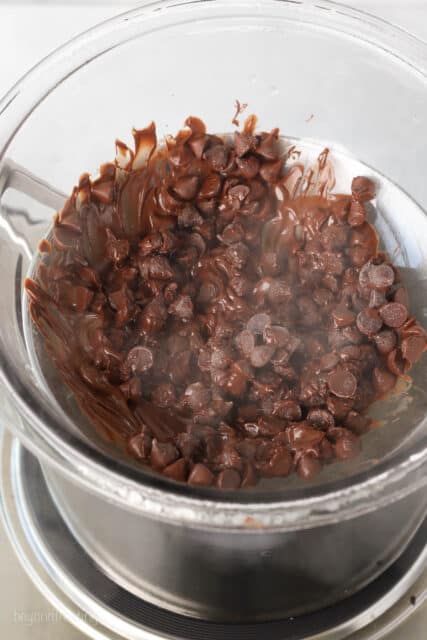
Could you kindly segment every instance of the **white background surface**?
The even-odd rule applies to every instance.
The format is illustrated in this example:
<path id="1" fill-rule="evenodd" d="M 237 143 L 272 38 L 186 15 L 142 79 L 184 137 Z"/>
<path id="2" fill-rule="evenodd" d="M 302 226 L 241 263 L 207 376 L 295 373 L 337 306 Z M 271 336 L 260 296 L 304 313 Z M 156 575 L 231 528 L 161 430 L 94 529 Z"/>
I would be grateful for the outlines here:
<path id="1" fill-rule="evenodd" d="M 0 1 L 0 95 L 4 94 L 17 79 L 50 51 L 81 31 L 136 4 L 117 0 L 113 3 L 105 3 L 101 0 L 90 2 L 76 2 L 60 3 L 53 0 L 42 2 L 4 2 Z M 27 578 L 13 554 L 0 524 L 0 639 L 7 640 L 81 640 L 82 635 L 66 623 L 43 598 Z M 427 41 L 427 0 L 355 0 L 348 2 L 341 1 L 346 4 L 368 11 L 403 27 Z M 388 640 L 427 640 L 427 608 L 425 607 L 412 616 L 411 620 L 393 634 Z"/>

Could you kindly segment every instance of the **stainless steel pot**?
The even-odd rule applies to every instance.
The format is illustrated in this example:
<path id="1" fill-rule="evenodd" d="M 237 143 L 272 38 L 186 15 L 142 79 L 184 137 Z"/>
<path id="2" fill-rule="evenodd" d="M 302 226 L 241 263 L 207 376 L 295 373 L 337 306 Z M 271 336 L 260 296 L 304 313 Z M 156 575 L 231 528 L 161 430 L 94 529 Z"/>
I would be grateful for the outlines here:
<path id="1" fill-rule="evenodd" d="M 229 131 L 227 115 L 235 97 L 244 98 L 261 117 L 264 126 L 283 125 L 281 131 L 322 145 L 333 140 L 332 153 L 382 173 L 380 179 L 389 186 L 377 200 L 377 221 L 384 244 L 408 277 L 416 315 L 426 318 L 427 260 L 427 184 L 416 159 L 424 155 L 427 130 L 427 46 L 410 35 L 365 14 L 330 3 L 236 0 L 151 2 L 85 33 L 42 62 L 5 97 L 0 106 L 0 256 L 3 303 L 0 309 L 1 412 L 4 423 L 38 456 L 57 506 L 85 549 L 118 584 L 160 605 L 188 615 L 228 620 L 254 620 L 288 616 L 322 607 L 349 595 L 383 571 L 404 549 L 426 513 L 427 452 L 426 409 L 427 367 L 422 361 L 415 369 L 412 385 L 377 408 L 384 425 L 365 438 L 363 455 L 351 464 L 332 465 L 308 485 L 294 478 L 280 484 L 236 493 L 184 487 L 136 466 L 98 438 L 78 413 L 71 397 L 48 367 L 30 329 L 21 290 L 39 239 L 48 232 L 53 209 L 83 169 L 97 166 L 109 157 L 109 140 L 155 117 L 160 132 L 174 131 L 191 111 L 205 118 L 211 130 Z M 397 140 L 411 151 L 403 157 L 396 148 Z"/>
<path id="2" fill-rule="evenodd" d="M 412 538 L 427 513 L 427 495 L 423 488 L 391 504 L 349 520 L 340 521 L 338 513 L 335 522 L 305 529 L 283 530 L 256 525 L 256 518 L 240 528 L 215 528 L 208 524 L 198 528 L 177 519 L 172 522 L 133 512 L 83 490 L 45 465 L 44 474 L 57 508 L 75 537 L 106 574 L 118 584 L 149 602 L 192 617 L 236 622 L 282 618 L 320 609 L 351 595 L 382 572 L 400 555 Z"/>

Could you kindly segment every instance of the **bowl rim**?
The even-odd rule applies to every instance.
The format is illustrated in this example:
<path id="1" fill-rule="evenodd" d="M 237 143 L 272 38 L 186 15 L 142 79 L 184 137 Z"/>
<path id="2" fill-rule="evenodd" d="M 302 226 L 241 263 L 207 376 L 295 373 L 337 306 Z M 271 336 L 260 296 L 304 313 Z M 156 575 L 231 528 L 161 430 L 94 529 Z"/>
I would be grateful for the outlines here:
<path id="1" fill-rule="evenodd" d="M 202 527 L 211 526 L 228 529 L 290 529 L 317 526 L 338 518 L 354 517 L 404 496 L 427 483 L 427 436 L 407 452 L 399 452 L 378 463 L 374 468 L 324 486 L 292 489 L 292 495 L 284 488 L 269 492 L 219 491 L 212 488 L 198 489 L 174 482 L 160 475 L 133 468 L 95 449 L 64 428 L 64 418 L 50 406 L 41 406 L 36 389 L 22 381 L 9 355 L 0 348 L 0 377 L 14 405 L 27 424 L 26 432 L 19 434 L 24 443 L 45 461 L 56 466 L 71 479 L 87 489 L 134 510 L 141 511 L 158 518 Z M 399 50 L 384 49 L 390 54 L 399 58 L 427 78 L 427 43 L 407 31 L 369 13 L 329 0 L 321 0 L 315 5 L 307 0 L 232 0 L 147 0 L 136 7 L 100 23 L 76 36 L 50 53 L 25 74 L 0 101 L 0 170 L 9 145 L 25 121 L 38 106 L 60 83 L 87 63 L 130 38 L 112 42 L 107 50 L 97 48 L 109 35 L 125 33 L 130 24 L 131 30 L 153 17 L 192 8 L 250 11 L 260 14 L 267 9 L 286 10 L 288 18 L 295 21 L 309 22 L 328 12 L 344 31 L 353 25 L 359 37 L 379 46 L 372 38 L 381 33 Z M 44 78 L 35 94 L 32 85 Z M 71 54 L 75 55 L 75 62 L 70 62 Z"/>

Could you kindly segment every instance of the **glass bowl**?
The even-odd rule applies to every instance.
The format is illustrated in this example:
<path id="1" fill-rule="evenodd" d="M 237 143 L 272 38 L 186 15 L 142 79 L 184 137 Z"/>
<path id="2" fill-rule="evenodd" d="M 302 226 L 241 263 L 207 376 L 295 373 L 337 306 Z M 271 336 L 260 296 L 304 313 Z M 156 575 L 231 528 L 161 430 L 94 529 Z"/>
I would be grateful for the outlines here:
<path id="1" fill-rule="evenodd" d="M 179 485 L 126 459 L 89 429 L 52 370 L 43 365 L 43 355 L 28 323 L 23 286 L 40 239 L 48 233 L 53 214 L 84 170 L 96 172 L 98 166 L 113 157 L 115 137 L 129 141 L 131 129 L 156 121 L 159 137 L 176 132 L 189 114 L 204 118 L 210 132 L 230 132 L 235 99 L 249 104 L 248 112 L 257 113 L 262 130 L 279 126 L 284 139 L 316 150 L 328 146 L 339 168 L 339 187 L 348 192 L 350 175 L 369 174 L 380 184 L 375 214 L 383 245 L 401 268 L 412 295 L 414 313 L 422 323 L 426 315 L 427 263 L 427 184 L 422 168 L 427 130 L 427 45 L 413 36 L 370 15 L 332 2 L 296 2 L 292 0 L 176 0 L 147 2 L 78 36 L 38 64 L 5 96 L 0 105 L 0 258 L 3 301 L 0 311 L 1 412 L 4 423 L 39 457 L 58 506 L 80 542 L 102 567 L 127 588 L 159 604 L 190 615 L 228 619 L 267 619 L 319 608 L 348 595 L 373 579 L 402 551 L 426 513 L 427 449 L 426 412 L 427 364 L 422 360 L 413 370 L 412 383 L 374 408 L 383 425 L 365 437 L 362 456 L 350 463 L 331 465 L 309 484 L 294 477 L 273 486 L 263 483 L 253 490 L 222 492 Z M 142 537 L 151 554 L 141 554 L 138 540 Z"/>

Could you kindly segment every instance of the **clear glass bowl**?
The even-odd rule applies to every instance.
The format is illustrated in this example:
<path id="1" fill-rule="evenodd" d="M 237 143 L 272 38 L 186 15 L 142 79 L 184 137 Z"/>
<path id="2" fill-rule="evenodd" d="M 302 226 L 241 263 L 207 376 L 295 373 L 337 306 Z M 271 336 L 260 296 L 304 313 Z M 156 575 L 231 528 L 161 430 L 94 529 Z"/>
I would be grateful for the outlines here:
<path id="1" fill-rule="evenodd" d="M 160 137 L 177 131 L 189 114 L 203 118 L 211 132 L 230 132 L 235 99 L 246 102 L 259 117 L 260 128 L 281 127 L 281 134 L 331 148 L 332 153 L 401 190 L 391 203 L 379 191 L 377 220 L 386 249 L 398 248 L 396 258 L 410 285 L 416 316 L 426 325 L 427 255 L 427 183 L 423 166 L 427 133 L 427 45 L 410 34 L 365 13 L 322 0 L 316 4 L 291 0 L 177 0 L 148 2 L 73 39 L 33 68 L 3 99 L 0 105 L 0 189 L 2 209 L 0 220 L 0 254 L 2 303 L 0 313 L 1 414 L 6 425 L 43 461 L 77 486 L 130 511 L 193 527 L 233 530 L 260 527 L 283 530 L 298 530 L 339 522 L 380 508 L 425 486 L 427 479 L 427 363 L 425 358 L 414 368 L 412 385 L 377 408 L 384 424 L 365 438 L 363 455 L 352 463 L 332 465 L 308 485 L 293 477 L 273 488 L 261 485 L 255 491 L 219 492 L 214 489 L 196 490 L 151 473 L 121 456 L 84 427 L 67 393 L 58 389 L 59 403 L 50 392 L 58 381 L 41 379 L 31 349 L 22 287 L 39 240 L 48 232 L 53 212 L 84 170 L 96 172 L 98 165 L 114 157 L 114 138 L 129 141 L 132 126 L 140 128 L 155 119 Z"/>

